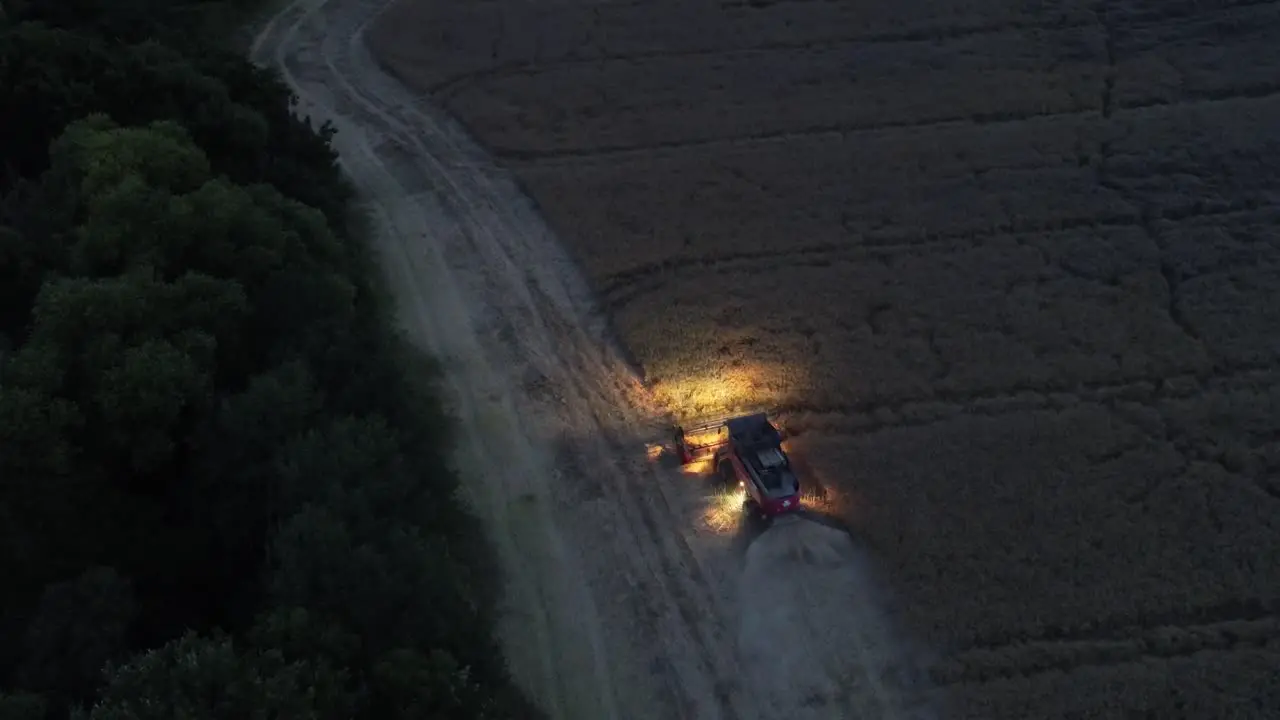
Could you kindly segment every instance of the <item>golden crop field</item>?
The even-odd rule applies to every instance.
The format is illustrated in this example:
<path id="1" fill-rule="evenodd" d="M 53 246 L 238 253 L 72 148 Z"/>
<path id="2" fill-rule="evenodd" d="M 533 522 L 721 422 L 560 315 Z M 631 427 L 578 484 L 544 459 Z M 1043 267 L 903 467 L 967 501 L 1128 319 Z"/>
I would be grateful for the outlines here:
<path id="1" fill-rule="evenodd" d="M 501 0 L 401 0 L 374 29 L 374 47 L 405 81 L 431 94 L 516 174 L 581 262 L 660 397 L 683 413 L 759 403 L 777 410 L 816 477 L 845 496 L 849 520 L 889 569 L 907 626 L 940 658 L 930 670 L 956 717 L 1276 717 L 1280 710 L 1280 180 L 1280 5 L 1274 2 L 1161 0 L 924 2 L 793 0 L 514 3 Z"/>

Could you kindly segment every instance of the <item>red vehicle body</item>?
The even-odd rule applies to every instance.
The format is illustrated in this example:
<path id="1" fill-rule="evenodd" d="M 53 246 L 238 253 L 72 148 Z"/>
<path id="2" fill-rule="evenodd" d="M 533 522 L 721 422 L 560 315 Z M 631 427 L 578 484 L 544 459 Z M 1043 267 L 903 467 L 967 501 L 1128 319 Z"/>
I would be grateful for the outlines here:
<path id="1" fill-rule="evenodd" d="M 743 487 L 749 500 L 764 516 L 773 517 L 800 509 L 800 484 L 782 447 L 782 435 L 763 412 L 717 420 L 686 429 L 681 427 L 676 428 L 675 444 L 682 464 L 689 464 L 710 457 L 717 473 L 725 482 Z"/>

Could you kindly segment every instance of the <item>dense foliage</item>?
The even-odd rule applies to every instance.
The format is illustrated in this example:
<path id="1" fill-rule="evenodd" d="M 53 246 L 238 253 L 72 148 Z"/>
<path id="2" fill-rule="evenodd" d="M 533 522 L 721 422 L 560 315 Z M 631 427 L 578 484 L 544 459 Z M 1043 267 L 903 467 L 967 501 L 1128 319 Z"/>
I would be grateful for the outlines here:
<path id="1" fill-rule="evenodd" d="M 322 130 L 289 115 L 289 92 L 275 77 L 222 48 L 222 31 L 239 6 L 174 0 L 5 0 L 0 20 L 0 514 L 0 718 L 343 718 L 485 718 L 533 716 L 509 684 L 489 629 L 493 595 L 487 551 L 454 497 L 456 482 L 445 462 L 446 427 L 429 386 L 412 380 L 429 374 L 392 332 L 366 248 L 348 233 L 350 196 Z"/>

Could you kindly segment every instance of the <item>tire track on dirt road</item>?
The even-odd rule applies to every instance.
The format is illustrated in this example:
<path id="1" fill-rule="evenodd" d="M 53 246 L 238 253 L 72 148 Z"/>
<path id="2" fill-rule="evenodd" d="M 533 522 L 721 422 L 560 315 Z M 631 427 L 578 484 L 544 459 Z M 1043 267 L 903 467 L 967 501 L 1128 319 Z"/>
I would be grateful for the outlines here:
<path id="1" fill-rule="evenodd" d="M 725 682 L 717 678 L 711 687 L 686 692 L 682 684 L 703 676 L 715 677 L 728 658 L 711 658 L 716 648 L 727 646 L 714 626 L 701 619 L 711 597 L 698 586 L 679 582 L 689 576 L 699 577 L 686 544 L 669 528 L 661 528 L 645 497 L 655 497 L 654 492 L 637 493 L 636 473 L 622 467 L 619 459 L 635 454 L 636 449 L 608 442 L 608 419 L 600 416 L 599 408 L 617 408 L 624 399 L 598 392 L 587 395 L 592 385 L 580 382 L 559 397 L 563 408 L 571 404 L 563 401 L 571 394 L 580 406 L 572 410 L 573 417 L 597 424 L 586 429 L 603 436 L 583 449 L 582 455 L 590 454 L 595 469 L 581 466 L 583 458 L 568 458 L 566 469 L 578 467 L 580 479 L 600 475 L 613 481 L 621 512 L 617 515 L 627 522 L 630 535 L 640 542 L 659 540 L 667 545 L 663 553 L 641 556 L 651 584 L 657 585 L 657 593 L 630 593 L 637 617 L 648 618 L 645 634 L 672 633 L 671 638 L 693 644 L 680 655 L 697 666 L 685 669 L 660 657 L 651 663 L 672 695 L 679 698 L 679 717 L 709 717 L 713 712 L 697 699 L 710 692 L 720 704 L 725 717 L 736 718 L 729 696 L 718 690 Z M 538 326 L 519 346 L 539 345 L 539 354 L 550 361 L 535 368 L 539 374 L 563 370 L 577 377 L 610 379 L 619 376 L 619 367 L 591 363 L 590 356 L 565 351 L 583 341 L 560 316 L 539 311 L 550 303 L 549 291 L 562 301 L 552 309 L 567 313 L 580 313 L 590 297 L 578 300 L 577 308 L 568 304 L 574 289 L 586 296 L 586 288 L 566 288 L 563 276 L 575 270 L 564 260 L 557 273 L 537 278 L 524 271 L 508 278 L 522 296 L 523 304 L 513 308 Z M 514 261 L 505 269 L 513 271 L 547 264 L 545 258 L 531 257 L 530 242 L 556 247 L 550 235 L 530 236 L 525 228 L 537 226 L 530 217 L 517 225 L 514 218 L 504 226 L 486 227 L 482 235 L 493 247 L 480 249 L 493 255 L 504 253 Z M 519 195 L 513 186 L 503 193 L 486 174 L 473 172 L 478 163 L 463 164 L 459 179 L 462 186 L 450 188 L 461 195 L 498 202 Z M 440 120 L 408 106 L 404 123 L 392 122 L 399 132 L 411 132 L 410 127 L 429 128 L 448 144 L 450 151 L 464 157 L 465 151 Z M 645 597 L 671 597 L 675 606 L 658 617 L 668 617 L 674 609 L 676 627 L 662 627 L 653 620 L 654 609 L 643 604 Z M 378 72 L 359 44 L 351 44 L 350 51 L 359 76 L 367 77 Z M 601 337 L 586 342 L 587 350 L 599 350 L 604 344 Z M 546 341 L 554 336 L 561 338 L 552 348 Z M 400 114 L 389 108 L 387 115 L 399 120 Z M 521 242 L 503 243 L 501 238 L 519 238 Z M 488 285 L 496 285 L 502 278 L 489 277 Z M 360 91 L 346 86 L 355 95 Z"/>
<path id="2" fill-rule="evenodd" d="M 255 59 L 277 66 L 301 99 L 299 110 L 334 122 L 340 133 L 335 142 L 347 171 L 369 200 L 369 208 L 378 226 L 376 240 L 411 337 L 454 366 L 469 365 L 474 372 L 451 371 L 449 393 L 462 429 L 456 460 L 473 491 L 493 488 L 492 493 L 475 492 L 471 499 L 489 521 L 512 528 L 512 533 L 494 535 L 509 583 L 508 594 L 520 598 L 522 607 L 507 609 L 506 615 L 525 632 L 521 639 L 507 645 L 527 644 L 527 649 L 508 647 L 515 669 L 549 689 L 539 700 L 555 715 L 567 712 L 560 698 L 577 696 L 579 703 L 606 718 L 618 713 L 603 662 L 603 645 L 595 613 L 566 559 L 565 543 L 546 523 L 522 521 L 519 515 L 545 515 L 546 506 L 519 474 L 520 465 L 528 466 L 530 475 L 551 467 L 518 429 L 509 393 L 504 396 L 501 378 L 490 363 L 478 330 L 488 319 L 474 316 L 463 287 L 467 275 L 451 273 L 448 257 L 458 242 L 465 242 L 461 226 L 426 192 L 432 189 L 395 170 L 375 152 L 379 117 L 375 109 L 334 94 L 329 87 L 341 85 L 329 73 L 315 36 L 299 40 L 301 23 L 315 22 L 322 3 L 294 3 L 267 26 L 254 45 Z M 518 541 L 523 552 L 550 559 L 546 564 L 564 569 L 555 586 L 524 572 L 525 566 L 511 561 Z M 554 659 L 559 654 L 558 660 L 601 689 L 566 687 Z M 549 610 L 559 603 L 580 608 L 574 625 Z M 439 242 L 420 242 L 427 231 Z M 516 499 L 530 496 L 534 502 L 517 505 Z M 416 196 L 405 189 L 406 184 L 413 184 Z M 572 638 L 560 646 L 556 637 Z M 320 39 L 329 35 L 320 27 Z M 575 654 L 574 647 L 588 648 Z"/>
<path id="3" fill-rule="evenodd" d="M 444 393 L 459 424 L 454 460 L 469 498 L 495 541 L 507 584 L 499 635 L 514 675 L 554 718 L 620 718 L 775 718 L 795 715 L 768 712 L 755 687 L 742 687 L 738 577 L 742 569 L 725 547 L 690 528 L 690 511 L 703 502 L 702 492 L 680 474 L 645 461 L 645 443 L 666 435 L 663 414 L 652 403 L 608 331 L 608 323 L 576 267 L 515 183 L 447 117 L 422 103 L 379 69 L 364 45 L 363 30 L 387 4 L 385 0 L 295 0 L 259 32 L 252 49 L 255 61 L 278 68 L 298 97 L 298 114 L 334 123 L 339 160 L 360 191 L 376 230 L 372 238 L 397 298 L 407 334 L 445 364 Z M 844 628 L 827 645 L 852 637 L 848 661 L 858 665 L 857 629 Z M 786 686 L 788 668 L 778 667 L 779 682 Z M 796 646 L 790 652 L 806 656 L 811 648 Z M 827 683 L 845 682 L 828 671 Z"/>
<path id="4" fill-rule="evenodd" d="M 451 365 L 449 394 L 463 429 L 458 461 L 481 513 L 496 529 L 514 603 L 504 634 L 514 669 L 553 716 L 738 718 L 734 700 L 721 690 L 733 676 L 733 647 L 711 602 L 716 594 L 689 581 L 691 556 L 677 528 L 664 527 L 642 492 L 631 491 L 637 478 L 619 461 L 609 433 L 625 431 L 632 413 L 617 412 L 628 379 L 621 359 L 609 353 L 588 292 L 546 230 L 528 222 L 515 187 L 503 188 L 486 176 L 484 155 L 463 145 L 442 120 L 416 108 L 411 97 L 373 67 L 362 44 L 361 32 L 382 4 L 302 0 L 285 9 L 258 37 L 253 56 L 280 69 L 301 100 L 299 111 L 334 123 L 343 165 L 367 197 L 379 228 L 380 252 L 395 285 L 413 338 Z M 573 507 L 557 497 L 558 485 L 609 483 L 592 508 Z M 524 386 L 531 376 L 553 388 L 552 410 L 524 398 Z M 547 441 L 572 437 L 576 455 L 562 468 Z"/>

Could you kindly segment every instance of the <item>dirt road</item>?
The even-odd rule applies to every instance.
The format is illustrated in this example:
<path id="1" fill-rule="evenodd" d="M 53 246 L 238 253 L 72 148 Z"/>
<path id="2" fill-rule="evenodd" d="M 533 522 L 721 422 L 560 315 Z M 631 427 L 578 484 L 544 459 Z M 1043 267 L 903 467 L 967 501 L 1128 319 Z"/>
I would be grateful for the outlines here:
<path id="1" fill-rule="evenodd" d="M 501 635 L 514 674 L 554 718 L 834 718 L 907 716 L 908 704 L 894 679 L 905 659 L 893 646 L 862 557 L 847 536 L 805 520 L 768 530 L 742 554 L 731 529 L 705 522 L 712 503 L 702 482 L 647 458 L 646 444 L 665 436 L 661 415 L 607 333 L 607 326 L 573 264 L 515 184 L 458 127 L 378 70 L 363 42 L 364 27 L 383 9 L 383 0 L 298 0 L 279 12 L 254 40 L 254 61 L 279 68 L 300 98 L 298 113 L 335 124 L 342 163 L 361 191 L 376 230 L 377 246 L 411 338 L 445 363 L 448 398 L 460 423 L 456 460 L 474 505 L 497 542 L 508 585 Z"/>

